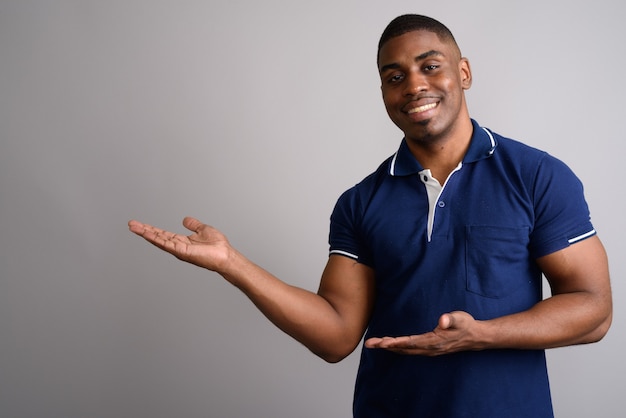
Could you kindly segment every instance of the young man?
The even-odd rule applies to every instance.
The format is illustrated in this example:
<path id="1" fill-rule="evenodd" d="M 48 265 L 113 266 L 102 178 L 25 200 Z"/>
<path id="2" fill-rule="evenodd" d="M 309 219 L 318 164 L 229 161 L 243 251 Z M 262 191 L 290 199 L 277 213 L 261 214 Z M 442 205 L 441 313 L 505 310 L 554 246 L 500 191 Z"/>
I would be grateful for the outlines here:
<path id="1" fill-rule="evenodd" d="M 340 197 L 331 218 L 330 254 L 317 294 L 290 286 L 249 261 L 231 246 L 223 234 L 191 217 L 182 222 L 193 234 L 186 237 L 131 220 L 130 230 L 180 259 L 217 272 L 243 291 L 270 320 L 328 362 L 338 362 L 353 351 L 365 335 L 354 399 L 355 417 L 553 417 L 544 352 L 546 348 L 599 341 L 611 323 L 612 306 L 606 253 L 591 224 L 580 182 L 564 164 L 547 154 L 493 133 L 470 118 L 463 93 L 472 82 L 469 61 L 462 56 L 450 31 L 438 21 L 416 14 L 395 18 L 384 31 L 379 44 L 378 61 L 383 99 L 390 118 L 405 134 L 397 153 L 385 161 L 376 171 Z M 542 301 L 541 274 L 549 281 L 553 295 Z"/>

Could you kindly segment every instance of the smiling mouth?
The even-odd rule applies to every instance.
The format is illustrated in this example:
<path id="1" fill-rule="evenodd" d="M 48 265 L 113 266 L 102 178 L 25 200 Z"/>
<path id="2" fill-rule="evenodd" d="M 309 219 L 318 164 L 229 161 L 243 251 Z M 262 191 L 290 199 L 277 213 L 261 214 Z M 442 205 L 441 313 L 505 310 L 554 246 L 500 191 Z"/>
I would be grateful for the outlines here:
<path id="1" fill-rule="evenodd" d="M 407 111 L 407 114 L 412 114 L 424 112 L 431 109 L 435 108 L 438 104 L 438 102 L 434 102 L 436 103 L 432 103 L 413 108 L 412 108 Z"/>

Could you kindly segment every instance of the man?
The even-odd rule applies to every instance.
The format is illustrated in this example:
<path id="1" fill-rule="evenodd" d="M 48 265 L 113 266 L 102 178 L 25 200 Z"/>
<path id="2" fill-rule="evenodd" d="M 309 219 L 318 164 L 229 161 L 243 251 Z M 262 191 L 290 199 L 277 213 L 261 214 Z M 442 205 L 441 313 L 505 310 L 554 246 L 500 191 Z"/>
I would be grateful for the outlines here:
<path id="1" fill-rule="evenodd" d="M 341 196 L 331 216 L 330 254 L 317 294 L 290 286 L 249 261 L 231 246 L 223 234 L 193 218 L 185 218 L 183 225 L 194 233 L 187 237 L 133 221 L 128 224 L 133 232 L 180 259 L 217 272 L 243 291 L 272 322 L 325 360 L 336 363 L 352 352 L 365 334 L 354 399 L 355 417 L 553 417 L 544 349 L 599 341 L 607 332 L 613 314 L 606 253 L 591 224 L 580 182 L 564 164 L 547 154 L 498 135 L 470 118 L 463 93 L 472 83 L 469 61 L 462 56 L 451 32 L 437 20 L 415 14 L 395 18 L 384 31 L 379 44 L 378 62 L 383 98 L 389 117 L 405 134 L 398 151 L 369 176 Z M 542 301 L 542 272 L 551 286 L 552 296 Z"/>

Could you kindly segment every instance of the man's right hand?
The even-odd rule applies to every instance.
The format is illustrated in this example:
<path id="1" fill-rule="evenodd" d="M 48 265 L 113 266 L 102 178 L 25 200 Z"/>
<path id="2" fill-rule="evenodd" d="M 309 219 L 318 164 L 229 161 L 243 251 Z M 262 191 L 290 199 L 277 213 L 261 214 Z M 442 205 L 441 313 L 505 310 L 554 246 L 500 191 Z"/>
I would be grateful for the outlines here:
<path id="1" fill-rule="evenodd" d="M 128 224 L 130 231 L 140 236 L 157 247 L 173 255 L 179 259 L 207 269 L 220 272 L 226 267 L 232 248 L 226 237 L 218 230 L 191 217 L 186 217 L 183 221 L 183 226 L 194 233 L 188 236 L 167 231 L 132 219 Z"/>

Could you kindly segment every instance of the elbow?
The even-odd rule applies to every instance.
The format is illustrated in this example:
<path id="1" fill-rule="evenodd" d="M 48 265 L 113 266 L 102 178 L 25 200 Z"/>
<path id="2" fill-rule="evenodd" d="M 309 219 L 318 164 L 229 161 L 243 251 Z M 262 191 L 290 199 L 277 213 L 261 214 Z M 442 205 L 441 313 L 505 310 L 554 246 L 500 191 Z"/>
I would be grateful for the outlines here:
<path id="1" fill-rule="evenodd" d="M 342 355 L 319 355 L 320 359 L 321 358 L 328 363 L 333 364 L 339 363 L 340 362 L 348 356 Z"/>
<path id="2" fill-rule="evenodd" d="M 609 314 L 606 318 L 593 332 L 589 334 L 589 343 L 595 343 L 601 341 L 607 334 L 610 328 L 612 321 L 612 314 Z"/>
<path id="3" fill-rule="evenodd" d="M 595 300 L 593 304 L 595 309 L 589 312 L 588 317 L 590 318 L 595 317 L 595 327 L 588 332 L 583 338 L 581 342 L 583 344 L 592 343 L 596 343 L 602 340 L 607 334 L 611 326 L 613 317 L 613 304 L 610 289 L 604 293 L 603 297 Z"/>
<path id="4" fill-rule="evenodd" d="M 350 355 L 350 353 L 345 354 L 341 353 L 336 354 L 332 353 L 334 354 L 318 354 L 319 357 L 327 363 L 334 364 L 338 363 Z"/>
<path id="5" fill-rule="evenodd" d="M 331 364 L 335 364 L 340 362 L 350 355 L 354 350 L 357 346 L 348 346 L 344 347 L 335 347 L 331 349 L 311 350 L 312 352 L 326 362 Z"/>
<path id="6" fill-rule="evenodd" d="M 600 342 L 607 334 L 610 328 L 612 321 L 612 312 L 609 312 L 603 320 L 597 327 L 587 334 L 582 342 L 584 344 L 588 344 Z"/>

